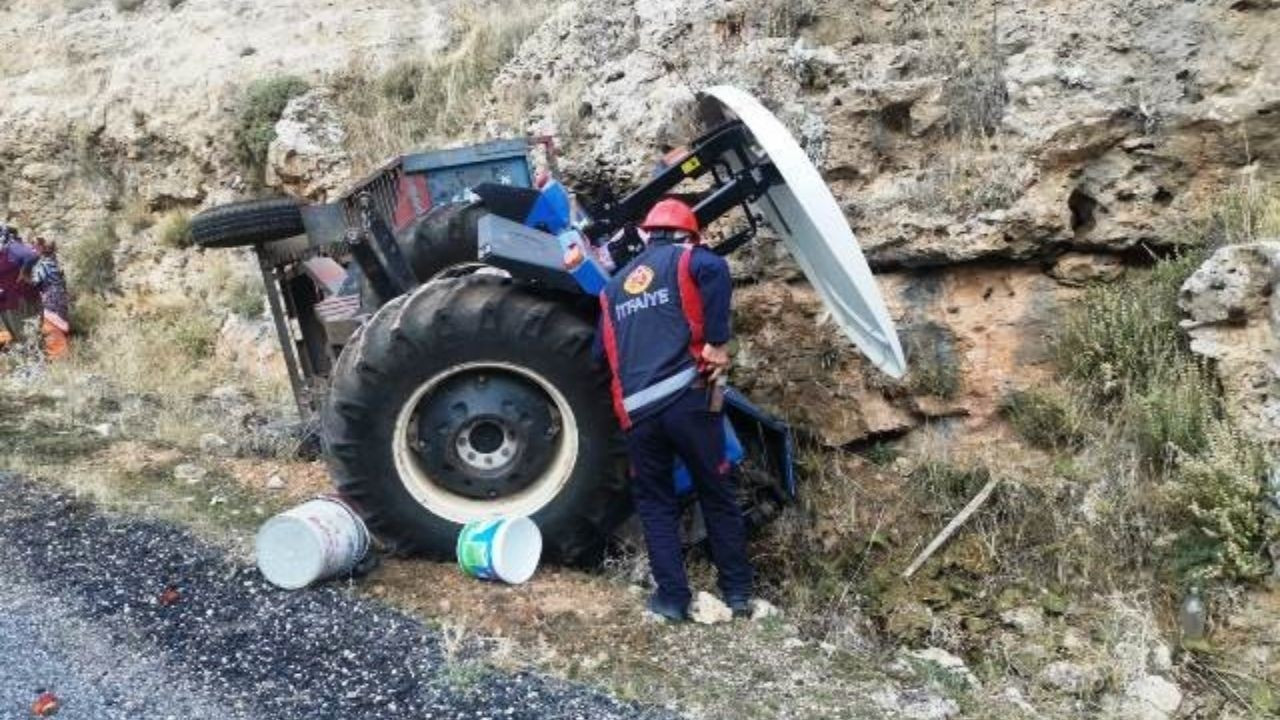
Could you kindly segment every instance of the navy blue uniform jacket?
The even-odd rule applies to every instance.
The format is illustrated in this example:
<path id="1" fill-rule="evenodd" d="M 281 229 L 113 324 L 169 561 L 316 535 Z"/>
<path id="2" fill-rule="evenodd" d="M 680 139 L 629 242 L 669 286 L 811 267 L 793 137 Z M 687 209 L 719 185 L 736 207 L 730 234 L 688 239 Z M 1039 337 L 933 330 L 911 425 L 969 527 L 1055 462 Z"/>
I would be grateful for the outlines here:
<path id="1" fill-rule="evenodd" d="M 624 429 L 666 407 L 683 393 L 696 377 L 704 343 L 723 344 L 731 339 L 731 280 L 727 261 L 704 247 L 679 244 L 659 244 L 647 249 L 614 275 L 600 294 L 601 314 L 596 346 L 598 355 L 607 359 L 613 374 L 612 389 L 615 411 Z"/>

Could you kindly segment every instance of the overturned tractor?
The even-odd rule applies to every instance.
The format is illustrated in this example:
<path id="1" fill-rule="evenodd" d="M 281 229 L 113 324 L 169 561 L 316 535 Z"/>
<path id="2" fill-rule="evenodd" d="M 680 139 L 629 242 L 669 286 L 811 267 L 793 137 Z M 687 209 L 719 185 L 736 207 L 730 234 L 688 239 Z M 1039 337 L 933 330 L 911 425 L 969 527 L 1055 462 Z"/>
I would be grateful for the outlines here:
<path id="1" fill-rule="evenodd" d="M 703 228 L 734 214 L 737 230 L 712 249 L 726 255 L 752 239 L 764 223 L 781 236 L 847 335 L 878 367 L 898 377 L 906 370 L 902 351 L 873 277 L 831 193 L 790 134 L 757 100 L 731 87 L 709 89 L 700 105 L 708 129 L 640 189 L 581 211 L 556 181 L 534 189 L 530 140 L 504 141 L 398 157 L 331 204 L 301 205 L 287 198 L 246 201 L 207 210 L 192 221 L 193 239 L 204 248 L 254 247 L 299 408 L 305 416 L 318 416 L 323 447 L 336 484 L 379 536 L 399 551 L 439 556 L 451 553 L 460 528 L 470 520 L 526 514 L 540 525 L 549 555 L 562 562 L 589 563 L 599 558 L 609 537 L 630 513 L 623 440 L 610 406 L 607 371 L 593 362 L 591 351 L 599 307 L 595 294 L 612 269 L 620 269 L 644 246 L 634 226 L 657 200 L 684 187 Z M 730 389 L 726 396 L 726 415 L 747 517 L 763 523 L 795 492 L 790 429 Z M 673 481 L 689 490 L 679 471 Z"/>

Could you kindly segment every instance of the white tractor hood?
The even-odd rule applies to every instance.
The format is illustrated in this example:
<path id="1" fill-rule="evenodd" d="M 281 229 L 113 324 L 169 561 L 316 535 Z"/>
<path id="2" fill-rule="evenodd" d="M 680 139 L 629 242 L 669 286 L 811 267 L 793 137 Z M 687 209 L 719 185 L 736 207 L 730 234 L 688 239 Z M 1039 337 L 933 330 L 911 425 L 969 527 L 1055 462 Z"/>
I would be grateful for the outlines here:
<path id="1" fill-rule="evenodd" d="M 771 187 L 753 206 L 777 232 L 846 335 L 880 370 L 897 379 L 906 374 L 906 363 L 896 331 L 875 278 L 835 198 L 811 161 L 782 123 L 752 95 L 732 86 L 716 86 L 704 92 L 718 102 L 725 117 L 738 119 L 749 129 L 758 147 L 752 150 L 772 161 L 784 181 Z"/>

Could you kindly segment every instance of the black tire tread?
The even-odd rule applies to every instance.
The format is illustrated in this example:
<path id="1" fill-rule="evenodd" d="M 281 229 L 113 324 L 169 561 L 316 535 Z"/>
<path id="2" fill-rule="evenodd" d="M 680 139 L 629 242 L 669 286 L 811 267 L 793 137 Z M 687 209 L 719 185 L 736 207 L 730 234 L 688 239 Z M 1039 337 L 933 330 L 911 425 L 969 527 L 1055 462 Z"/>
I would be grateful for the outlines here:
<path id="1" fill-rule="evenodd" d="M 484 335 L 518 340 L 523 353 L 540 346 L 555 357 L 542 357 L 540 373 L 558 372 L 575 381 L 587 407 L 575 403 L 580 428 L 608 427 L 607 432 L 593 431 L 594 447 L 580 446 L 579 468 L 559 497 L 535 516 L 542 528 L 548 557 L 573 564 L 590 564 L 599 561 L 610 533 L 631 513 L 624 449 L 611 416 L 605 378 L 589 373 L 592 328 L 565 306 L 530 292 L 504 278 L 480 275 L 433 282 L 382 307 L 345 348 L 334 370 L 332 391 L 324 413 L 323 434 L 330 465 L 340 490 L 360 509 L 371 529 L 394 549 L 406 553 L 447 556 L 452 553 L 457 527 L 438 518 L 427 527 L 412 518 L 427 513 L 401 488 L 393 488 L 385 479 L 387 462 L 376 445 L 391 441 L 376 428 L 401 407 L 393 382 L 408 368 L 430 363 L 435 351 L 460 352 Z M 578 375 L 565 375 L 566 369 L 577 368 Z"/>
<path id="2" fill-rule="evenodd" d="M 410 245 L 407 252 L 415 276 L 422 282 L 426 282 L 452 267 L 478 263 L 478 223 L 487 212 L 483 205 L 476 203 L 454 203 L 435 207 L 419 220 L 410 233 Z"/>
<path id="3" fill-rule="evenodd" d="M 290 197 L 274 197 L 232 203 L 208 209 L 193 217 L 191 223 L 191 236 L 194 243 L 201 247 L 213 249 L 240 247 L 286 239 L 303 234 L 304 230 L 299 202 Z"/>

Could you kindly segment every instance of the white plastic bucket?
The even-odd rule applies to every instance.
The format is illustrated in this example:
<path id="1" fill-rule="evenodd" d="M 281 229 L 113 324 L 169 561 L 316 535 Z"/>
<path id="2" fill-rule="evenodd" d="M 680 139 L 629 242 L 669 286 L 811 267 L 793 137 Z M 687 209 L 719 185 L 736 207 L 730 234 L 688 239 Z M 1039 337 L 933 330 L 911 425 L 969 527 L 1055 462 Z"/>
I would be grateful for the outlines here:
<path id="1" fill-rule="evenodd" d="M 541 533 L 536 524 L 526 516 L 473 522 L 466 525 L 461 532 L 457 544 L 457 557 L 459 566 L 469 575 L 486 580 L 498 580 L 512 584 L 521 584 L 530 579 L 536 570 L 540 561 L 543 544 Z"/>
<path id="2" fill-rule="evenodd" d="M 278 587 L 291 590 L 300 589 L 325 578 L 351 571 L 366 555 L 370 546 L 370 536 L 363 522 L 355 512 L 339 499 L 327 496 L 314 499 L 270 519 L 260 528 L 255 540 L 257 566 L 267 580 Z"/>

